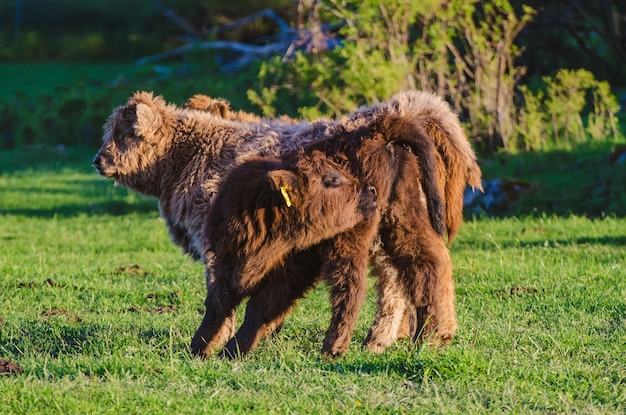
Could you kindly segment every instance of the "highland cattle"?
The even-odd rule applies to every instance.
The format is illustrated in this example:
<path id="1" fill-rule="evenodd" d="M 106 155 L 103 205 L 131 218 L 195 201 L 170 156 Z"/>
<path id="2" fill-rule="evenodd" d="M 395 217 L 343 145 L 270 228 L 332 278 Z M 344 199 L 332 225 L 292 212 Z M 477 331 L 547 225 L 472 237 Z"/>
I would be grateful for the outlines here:
<path id="1" fill-rule="evenodd" d="M 409 215 L 413 227 L 410 233 L 430 233 L 442 239 L 444 210 L 437 182 L 434 144 L 416 122 L 400 117 L 389 117 L 350 133 L 342 131 L 311 143 L 295 154 L 285 154 L 280 159 L 289 164 L 305 165 L 321 155 L 343 165 L 362 182 L 373 185 L 378 195 L 376 214 L 340 232 L 341 225 L 321 226 L 340 214 L 347 206 L 324 203 L 324 208 L 298 222 L 298 227 L 287 226 L 273 215 L 260 220 L 244 209 L 231 209 L 246 200 L 240 192 L 233 192 L 237 180 L 245 189 L 249 187 L 243 175 L 238 174 L 234 182 L 229 175 L 212 203 L 205 231 L 207 245 L 215 250 L 215 260 L 212 271 L 214 280 L 207 293 L 205 316 L 192 341 L 192 352 L 206 356 L 227 339 L 221 337 L 238 301 L 230 302 L 242 290 L 232 284 L 225 286 L 224 281 L 248 281 L 253 276 L 264 276 L 279 265 L 270 280 L 274 284 L 262 286 L 261 294 L 251 296 L 243 326 L 225 347 L 226 356 L 236 356 L 248 353 L 273 327 L 280 327 L 290 308 L 318 279 L 323 278 L 330 286 L 332 316 L 322 349 L 323 354 L 335 356 L 344 353 L 347 349 L 366 291 L 367 264 L 371 247 L 378 232 L 381 216 L 392 214 L 399 217 Z M 305 273 L 292 268 L 290 263 L 276 260 L 274 253 L 288 252 L 275 248 L 275 244 L 293 248 L 292 253 L 310 247 L 300 241 L 301 235 L 311 236 L 325 234 L 317 242 L 322 244 L 299 254 L 299 261 L 308 264 L 317 263 L 322 266 L 312 267 Z M 404 186 L 419 200 L 412 203 L 395 204 L 399 182 L 410 182 Z M 272 237 L 258 237 L 257 233 L 265 235 L 265 226 L 281 222 L 284 226 L 275 226 Z M 308 198 L 313 202 L 323 203 L 324 197 Z M 389 242 L 389 254 L 399 244 Z"/>
<path id="2" fill-rule="evenodd" d="M 105 124 L 103 144 L 93 163 L 100 174 L 141 193 L 156 197 L 172 238 L 186 252 L 207 264 L 207 288 L 212 285 L 212 257 L 203 253 L 202 225 L 221 180 L 230 170 L 251 156 L 279 156 L 318 141 L 326 144 L 310 148 L 353 159 L 377 135 L 388 138 L 394 135 L 383 130 L 390 126 L 389 120 L 397 116 L 415 121 L 410 128 L 427 137 L 436 148 L 435 160 L 438 188 L 445 200 L 445 227 L 450 241 L 462 222 L 462 192 L 466 183 L 480 188 L 480 172 L 474 155 L 456 117 L 444 101 L 431 94 L 416 92 L 402 93 L 381 104 L 362 108 L 339 120 L 308 123 L 284 119 L 250 118 L 207 109 L 178 108 L 147 92 L 138 92 L 123 106 L 115 109 Z M 415 338 L 430 338 L 448 342 L 456 328 L 450 263 L 446 245 L 431 221 L 420 222 L 415 214 L 399 219 L 394 216 L 400 205 L 416 210 L 428 208 L 420 183 L 422 160 L 401 145 L 395 145 L 403 162 L 399 177 L 405 178 L 395 189 L 406 187 L 407 194 L 396 191 L 385 221 L 391 227 L 400 224 L 396 231 L 384 232 L 367 249 L 372 249 L 372 261 L 378 274 L 379 309 L 366 343 L 367 349 L 378 352 L 398 337 L 401 321 L 412 315 L 422 323 L 411 331 Z M 366 265 L 356 265 L 346 253 L 330 249 L 319 272 L 325 275 L 339 273 L 354 275 L 347 280 L 360 280 Z M 420 237 L 414 236 L 407 244 L 413 253 L 384 248 L 398 245 L 394 241 L 404 228 L 418 228 L 423 224 L 426 230 Z M 343 353 L 347 346 L 346 338 L 333 338 L 327 334 L 323 349 L 324 353 L 334 355 Z M 338 245 L 358 243 L 349 232 L 337 236 Z M 343 299 L 332 307 L 343 312 L 347 299 Z M 337 329 L 343 325 L 338 321 L 328 333 L 351 332 Z M 342 149 L 331 149 L 333 140 L 341 143 Z M 337 293 L 345 293 L 345 287 L 336 287 Z M 367 179 L 356 167 L 355 175 Z M 416 183 L 417 188 L 407 187 L 404 183 Z M 427 276 L 416 268 L 428 269 Z M 359 298 L 361 290 L 357 288 L 355 298 Z M 196 347 L 196 353 L 204 353 Z"/>

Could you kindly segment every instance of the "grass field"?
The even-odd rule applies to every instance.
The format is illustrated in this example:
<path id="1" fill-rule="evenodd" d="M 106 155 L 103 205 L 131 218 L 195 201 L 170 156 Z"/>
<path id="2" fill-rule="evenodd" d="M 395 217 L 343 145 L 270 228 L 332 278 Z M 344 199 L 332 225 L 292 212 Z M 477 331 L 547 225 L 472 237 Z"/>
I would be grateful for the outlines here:
<path id="1" fill-rule="evenodd" d="M 34 98 L 42 95 L 53 96 L 59 88 L 66 88 L 82 84 L 93 95 L 102 96 L 102 90 L 110 90 L 109 96 L 117 100 L 110 103 L 111 107 L 123 104 L 133 91 L 139 89 L 153 90 L 159 94 L 163 94 L 168 100 L 184 102 L 187 98 L 199 91 L 213 95 L 227 97 L 237 109 L 253 109 L 246 96 L 246 90 L 251 87 L 256 80 L 254 68 L 241 72 L 239 77 L 235 78 L 204 62 L 191 61 L 183 63 L 168 62 L 142 65 L 137 65 L 133 62 L 58 62 L 12 63 L 0 62 L 0 101 L 13 101 L 16 94 L 27 97 Z M 177 82 L 164 82 L 169 79 Z"/>
<path id="2" fill-rule="evenodd" d="M 402 340 L 378 357 L 359 348 L 373 317 L 375 299 L 370 292 L 347 356 L 333 361 L 320 358 L 319 351 L 330 316 L 327 292 L 323 286 L 314 290 L 299 305 L 276 337 L 263 341 L 251 355 L 241 361 L 201 360 L 189 356 L 188 344 L 201 319 L 204 285 L 202 267 L 184 256 L 171 244 L 154 202 L 98 177 L 89 164 L 95 151 L 39 150 L 0 153 L 0 359 L 9 360 L 23 369 L 22 374 L 0 375 L 0 413 L 111 413 L 115 414 L 280 413 L 549 413 L 622 414 L 626 412 L 626 266 L 625 261 L 626 219 L 617 216 L 593 220 L 577 215 L 468 220 L 451 247 L 457 285 L 457 307 L 460 329 L 452 345 L 439 351 L 414 347 Z"/>
<path id="3" fill-rule="evenodd" d="M 52 93 L 55 87 L 71 84 L 76 81 L 81 80 L 89 83 L 102 82 L 106 84 L 114 82 L 118 77 L 131 76 L 145 69 L 126 63 L 79 63 L 47 62 L 45 63 L 0 63 L 0 98 L 10 98 L 13 94 L 18 93 L 29 95 L 36 95 L 40 93 Z"/>

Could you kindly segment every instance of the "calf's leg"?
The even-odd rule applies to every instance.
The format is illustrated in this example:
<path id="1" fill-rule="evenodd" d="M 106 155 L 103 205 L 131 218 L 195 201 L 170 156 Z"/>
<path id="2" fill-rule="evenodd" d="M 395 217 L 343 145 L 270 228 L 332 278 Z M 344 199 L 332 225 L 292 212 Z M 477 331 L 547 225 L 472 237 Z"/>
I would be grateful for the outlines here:
<path id="1" fill-rule="evenodd" d="M 316 282 L 319 278 L 320 272 L 320 258 L 317 247 L 291 255 L 286 261 L 284 266 L 272 270 L 260 287 L 252 294 L 248 302 L 244 321 L 234 337 L 230 339 L 221 353 L 221 357 L 233 358 L 245 355 L 256 347 L 261 339 L 280 329 L 284 320 L 296 303 Z"/>
<path id="2" fill-rule="evenodd" d="M 360 224 L 348 231 L 335 237 L 331 246 L 327 252 L 327 259 L 322 269 L 322 273 L 330 286 L 332 315 L 330 325 L 326 333 L 322 348 L 322 354 L 333 357 L 342 355 L 347 351 L 358 317 L 359 312 L 365 298 L 367 287 L 367 264 L 369 249 L 376 234 L 376 229 L 378 225 L 378 217 L 376 216 Z"/>
<path id="3" fill-rule="evenodd" d="M 448 343 L 452 338 L 457 328 L 457 323 L 454 306 L 454 283 L 452 277 L 452 266 L 448 250 L 442 238 L 434 233 L 431 229 L 425 226 L 421 227 L 421 232 L 417 232 L 414 228 L 399 226 L 397 222 L 392 226 L 381 226 L 381 234 L 384 249 L 398 271 L 398 280 L 413 308 L 410 312 L 414 312 L 417 318 L 417 327 L 413 334 L 413 340 L 417 342 L 426 341 L 433 344 Z"/>
<path id="4" fill-rule="evenodd" d="M 407 301 L 406 294 L 398 279 L 398 270 L 390 263 L 389 259 L 381 249 L 376 249 L 372 256 L 371 263 L 374 273 L 377 277 L 376 282 L 376 288 L 378 295 L 378 301 L 376 314 L 373 323 L 368 332 L 363 344 L 366 349 L 374 353 L 381 353 L 399 337 L 401 329 L 407 330 L 403 326 L 405 313 L 407 310 Z"/>
<path id="5" fill-rule="evenodd" d="M 213 350 L 222 344 L 233 335 L 235 326 L 235 314 L 236 308 L 242 300 L 242 296 L 238 294 L 226 284 L 218 280 L 210 283 L 207 292 L 207 296 L 205 302 L 205 315 L 191 342 L 191 350 L 194 355 L 198 355 L 204 357 L 210 356 Z"/>

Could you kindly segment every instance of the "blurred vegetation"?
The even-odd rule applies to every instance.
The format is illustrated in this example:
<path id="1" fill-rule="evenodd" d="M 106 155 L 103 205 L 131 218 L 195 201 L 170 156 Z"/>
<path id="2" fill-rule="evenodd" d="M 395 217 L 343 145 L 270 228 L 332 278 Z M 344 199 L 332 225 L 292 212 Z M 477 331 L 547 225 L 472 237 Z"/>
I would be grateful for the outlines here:
<path id="1" fill-rule="evenodd" d="M 450 0 L 444 3 L 434 0 L 416 3 L 408 0 L 395 0 L 383 3 L 375 1 L 345 0 L 314 3 L 302 18 L 314 34 L 317 28 L 345 22 L 335 34 L 327 33 L 328 37 L 336 36 L 342 39 L 342 47 L 315 53 L 298 51 L 291 62 L 278 57 L 263 64 L 260 74 L 261 86 L 256 90 L 249 91 L 249 97 L 268 115 L 275 115 L 284 103 L 296 103 L 300 114 L 308 118 L 323 116 L 337 117 L 356 107 L 387 98 L 400 90 L 417 88 L 434 92 L 448 100 L 462 117 L 471 138 L 483 152 L 545 149 L 554 146 L 560 147 L 591 139 L 620 136 L 617 120 L 619 106 L 607 82 L 599 82 L 589 70 L 560 70 L 553 76 L 543 76 L 541 85 L 532 90 L 522 83 L 526 69 L 515 63 L 524 52 L 514 42 L 537 12 L 526 6 L 518 17 L 509 0 Z"/>
<path id="2" fill-rule="evenodd" d="M 620 108 L 607 82 L 596 80 L 591 72 L 582 69 L 576 70 L 567 70 L 563 69 L 558 71 L 555 77 L 544 77 L 545 88 L 532 91 L 524 85 L 519 86 L 526 102 L 520 109 L 517 127 L 518 147 L 527 150 L 547 149 L 555 147 L 564 149 L 589 140 L 600 141 L 622 136 L 618 123 L 617 114 Z M 582 119 L 585 114 L 586 122 Z"/>
<path id="3" fill-rule="evenodd" d="M 237 0 L 166 0 L 162 1 L 148 0 L 92 0 L 88 1 L 62 0 L 48 0 L 26 1 L 5 0 L 0 3 L 0 62 L 36 62 L 54 60 L 74 61 L 133 60 L 145 55 L 153 54 L 182 45 L 191 37 L 199 38 L 213 27 L 266 8 L 271 8 L 287 17 L 295 8 L 293 2 L 286 0 L 266 0 L 257 2 Z M 272 30 L 270 26 L 261 21 L 253 23 L 241 30 L 229 31 L 226 36 L 241 38 L 251 38 Z M 165 11 L 172 11 L 188 25 L 179 26 L 165 16 Z"/>
<path id="4" fill-rule="evenodd" d="M 228 97 L 234 107 L 253 110 L 245 98 L 245 89 L 239 85 L 251 85 L 256 77 L 257 68 L 251 67 L 241 72 L 236 80 L 216 69 L 211 71 L 199 64 L 184 64 L 152 65 L 137 67 L 121 72 L 114 78 L 95 77 L 93 65 L 83 64 L 73 64 L 65 84 L 46 88 L 42 85 L 25 93 L 16 93 L 9 99 L 0 99 L 0 148 L 17 148 L 36 145 L 49 145 L 78 146 L 95 148 L 101 144 L 102 126 L 114 107 L 124 104 L 135 90 L 149 90 L 162 94 L 170 102 L 182 104 L 192 95 L 198 93 Z M 29 67 L 36 72 L 48 70 L 49 63 Z M 62 70 L 63 66 L 54 65 L 53 69 Z M 28 77 L 28 73 L 22 72 L 23 76 Z"/>
<path id="5" fill-rule="evenodd" d="M 128 60 L 145 53 L 155 52 L 170 47 L 177 37 L 177 29 L 164 20 L 151 0 L 95 0 L 84 2 L 66 0 L 6 1 L 0 2 L 0 27 L 5 28 L 0 35 L 0 60 L 16 62 L 35 62 L 51 60 Z"/>
<path id="6" fill-rule="evenodd" d="M 98 146 L 102 125 L 114 107 L 123 104 L 135 89 L 153 90 L 172 102 L 181 103 L 195 92 L 228 98 L 235 108 L 275 115 L 338 116 L 358 106 L 380 101 L 407 87 L 431 90 L 444 97 L 458 110 L 477 149 L 486 155 L 502 149 L 512 152 L 571 147 L 586 141 L 620 138 L 619 101 L 615 94 L 626 86 L 621 39 L 624 31 L 618 23 L 626 17 L 626 6 L 617 1 L 588 4 L 550 0 L 529 3 L 531 8 L 516 0 L 427 0 L 420 2 L 405 0 L 376 1 L 372 0 L 267 0 L 256 2 L 245 0 L 94 0 L 86 3 L 69 0 L 0 1 L 0 149 L 45 144 Z M 265 17 L 236 27 L 223 26 L 270 7 L 298 33 L 300 41 L 288 54 L 256 62 L 236 71 L 221 71 L 234 52 L 197 49 L 154 64 L 132 65 L 135 60 L 195 42 L 216 40 L 258 45 L 270 43 L 277 32 L 276 23 Z"/>

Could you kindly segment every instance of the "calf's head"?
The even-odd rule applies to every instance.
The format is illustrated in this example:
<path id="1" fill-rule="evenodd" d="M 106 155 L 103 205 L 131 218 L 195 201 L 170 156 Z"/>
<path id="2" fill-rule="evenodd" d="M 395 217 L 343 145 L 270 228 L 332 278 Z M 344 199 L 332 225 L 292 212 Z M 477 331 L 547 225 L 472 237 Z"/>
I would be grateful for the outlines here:
<path id="1" fill-rule="evenodd" d="M 327 229 L 333 235 L 340 233 L 332 230 L 353 227 L 346 224 L 368 218 L 375 213 L 377 206 L 377 192 L 373 186 L 361 182 L 353 176 L 347 168 L 330 160 L 323 153 L 315 151 L 312 155 L 300 157 L 292 170 L 279 169 L 268 172 L 268 177 L 273 191 L 280 193 L 287 207 L 296 210 L 303 223 L 314 222 Z"/>
<path id="2" fill-rule="evenodd" d="M 304 249 L 352 228 L 377 212 L 377 194 L 375 188 L 356 179 L 345 166 L 332 161 L 319 151 L 312 154 L 294 158 L 290 161 L 263 158 L 250 160 L 232 170 L 223 182 L 212 206 L 207 235 L 210 246 L 219 256 L 223 254 L 230 255 L 234 249 L 243 256 L 259 250 L 271 251 L 279 256 L 278 251 L 288 252 L 292 249 Z M 268 247 L 268 240 L 273 247 Z"/>
<path id="3" fill-rule="evenodd" d="M 93 165 L 101 176 L 108 178 L 113 178 L 119 183 L 144 193 L 152 193 L 149 188 L 144 188 L 152 179 L 156 179 L 156 167 L 167 152 L 170 144 L 170 129 L 174 123 L 169 120 L 172 116 L 173 107 L 166 104 L 162 98 L 149 92 L 137 92 L 129 100 L 126 105 L 116 108 L 109 117 L 104 126 L 103 143 L 93 161 Z"/>

